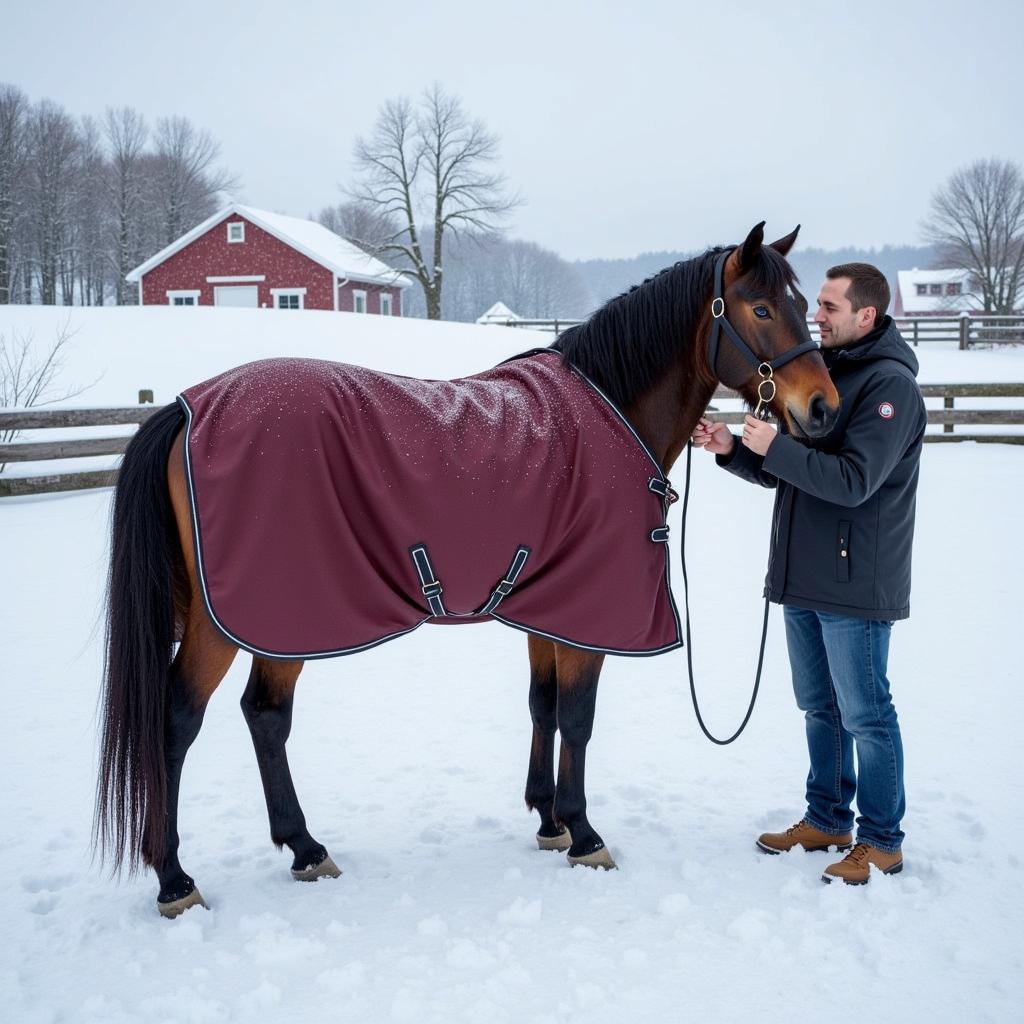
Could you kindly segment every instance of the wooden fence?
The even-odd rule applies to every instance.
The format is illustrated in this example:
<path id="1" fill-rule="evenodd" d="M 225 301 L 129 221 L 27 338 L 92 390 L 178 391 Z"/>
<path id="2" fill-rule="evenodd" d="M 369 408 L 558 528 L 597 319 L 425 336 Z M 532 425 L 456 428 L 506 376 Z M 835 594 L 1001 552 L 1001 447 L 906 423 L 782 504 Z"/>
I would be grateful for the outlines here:
<path id="1" fill-rule="evenodd" d="M 925 435 L 928 442 L 974 441 L 1024 444 L 1024 433 L 980 433 L 970 430 L 971 426 L 1003 427 L 1024 425 L 1024 408 L 980 409 L 956 409 L 955 403 L 958 398 L 983 399 L 1024 398 L 1024 383 L 996 384 L 938 384 L 921 386 L 926 398 L 943 398 L 943 409 L 928 409 L 929 424 L 941 424 L 944 432 Z M 141 424 L 160 408 L 147 403 L 135 407 L 67 410 L 25 410 L 0 412 L 0 436 L 13 431 Z M 125 449 L 132 435 L 88 438 L 47 442 L 27 441 L 0 444 L 0 465 L 121 454 Z M 22 477 L 0 476 L 0 498 L 5 497 L 111 486 L 116 482 L 117 469 L 105 469 Z M 715 419 L 728 424 L 743 423 L 743 411 L 715 411 Z M 735 392 L 722 388 L 715 392 L 714 400 L 737 399 Z"/>
<path id="2" fill-rule="evenodd" d="M 131 407 L 87 409 L 51 410 L 34 409 L 0 412 L 0 438 L 22 430 L 51 429 L 140 424 L 156 412 L 159 407 L 148 404 Z M 12 442 L 0 444 L 0 466 L 11 463 L 123 454 L 132 434 L 113 437 L 82 438 L 49 442 Z M 0 498 L 5 497 L 111 486 L 116 482 L 117 469 L 107 469 L 22 477 L 7 477 L 0 472 Z"/>
<path id="3" fill-rule="evenodd" d="M 922 342 L 954 342 L 962 351 L 977 345 L 1024 344 L 1024 315 L 1003 315 L 972 313 L 964 313 L 960 315 L 895 318 L 895 323 L 907 341 L 916 347 Z M 550 331 L 556 335 L 583 321 L 562 319 L 510 319 L 488 321 L 496 325 Z M 817 341 L 821 339 L 816 323 L 808 319 L 807 324 L 813 338 Z"/>

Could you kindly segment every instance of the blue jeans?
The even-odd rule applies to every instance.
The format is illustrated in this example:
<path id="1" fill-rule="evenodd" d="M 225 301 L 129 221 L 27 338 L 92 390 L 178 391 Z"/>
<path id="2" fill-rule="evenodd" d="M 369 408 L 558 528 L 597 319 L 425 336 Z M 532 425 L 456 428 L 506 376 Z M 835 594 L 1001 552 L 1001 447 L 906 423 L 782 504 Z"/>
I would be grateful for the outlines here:
<path id="1" fill-rule="evenodd" d="M 899 826 L 905 810 L 902 741 L 886 673 L 891 623 L 806 610 L 786 605 L 784 611 L 788 647 L 797 706 L 804 711 L 810 763 L 807 785 L 807 821 L 831 835 L 850 831 L 854 821 L 851 804 L 857 796 L 857 840 L 890 852 L 900 849 L 904 835 Z"/>

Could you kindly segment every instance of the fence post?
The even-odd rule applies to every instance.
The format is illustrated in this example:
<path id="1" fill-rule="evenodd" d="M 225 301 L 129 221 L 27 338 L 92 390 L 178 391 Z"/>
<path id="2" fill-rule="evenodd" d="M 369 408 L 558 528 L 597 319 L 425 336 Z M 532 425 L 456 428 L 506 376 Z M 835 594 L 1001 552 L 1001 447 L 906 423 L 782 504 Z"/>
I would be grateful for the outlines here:
<path id="1" fill-rule="evenodd" d="M 959 350 L 968 350 L 970 338 L 970 314 L 965 311 L 960 313 L 959 334 Z"/>
<path id="2" fill-rule="evenodd" d="M 954 407 L 955 398 L 951 395 L 945 395 L 943 401 L 944 409 L 952 410 Z M 953 433 L 954 429 L 954 425 L 951 423 L 947 423 L 943 425 L 943 433 Z"/>

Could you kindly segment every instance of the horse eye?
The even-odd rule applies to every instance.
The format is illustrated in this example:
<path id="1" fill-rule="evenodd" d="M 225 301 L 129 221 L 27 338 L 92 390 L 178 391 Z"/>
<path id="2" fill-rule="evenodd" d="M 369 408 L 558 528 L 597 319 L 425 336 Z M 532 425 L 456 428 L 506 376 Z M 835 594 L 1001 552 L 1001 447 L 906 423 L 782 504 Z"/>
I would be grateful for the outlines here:
<path id="1" fill-rule="evenodd" d="M 760 305 L 754 307 L 753 311 L 756 316 L 761 319 L 768 319 L 770 314 L 766 306 Z"/>

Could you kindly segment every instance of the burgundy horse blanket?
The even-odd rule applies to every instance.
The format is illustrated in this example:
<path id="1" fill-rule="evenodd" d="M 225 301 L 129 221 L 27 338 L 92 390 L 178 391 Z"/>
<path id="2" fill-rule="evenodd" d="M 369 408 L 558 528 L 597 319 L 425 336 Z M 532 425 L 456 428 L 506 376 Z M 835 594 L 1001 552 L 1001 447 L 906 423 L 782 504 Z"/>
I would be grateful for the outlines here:
<path id="1" fill-rule="evenodd" d="M 653 456 L 619 410 L 595 385 L 550 350 L 540 350 L 471 377 L 448 381 L 413 379 L 327 361 L 286 358 L 249 363 L 190 388 L 177 397 L 187 417 L 185 453 L 198 570 L 209 614 L 228 638 L 250 652 L 271 658 L 306 659 L 355 653 L 409 632 L 425 622 L 452 623 L 493 619 L 538 635 L 596 652 L 652 656 L 681 646 L 680 622 L 669 584 L 666 514 L 673 495 Z"/>

